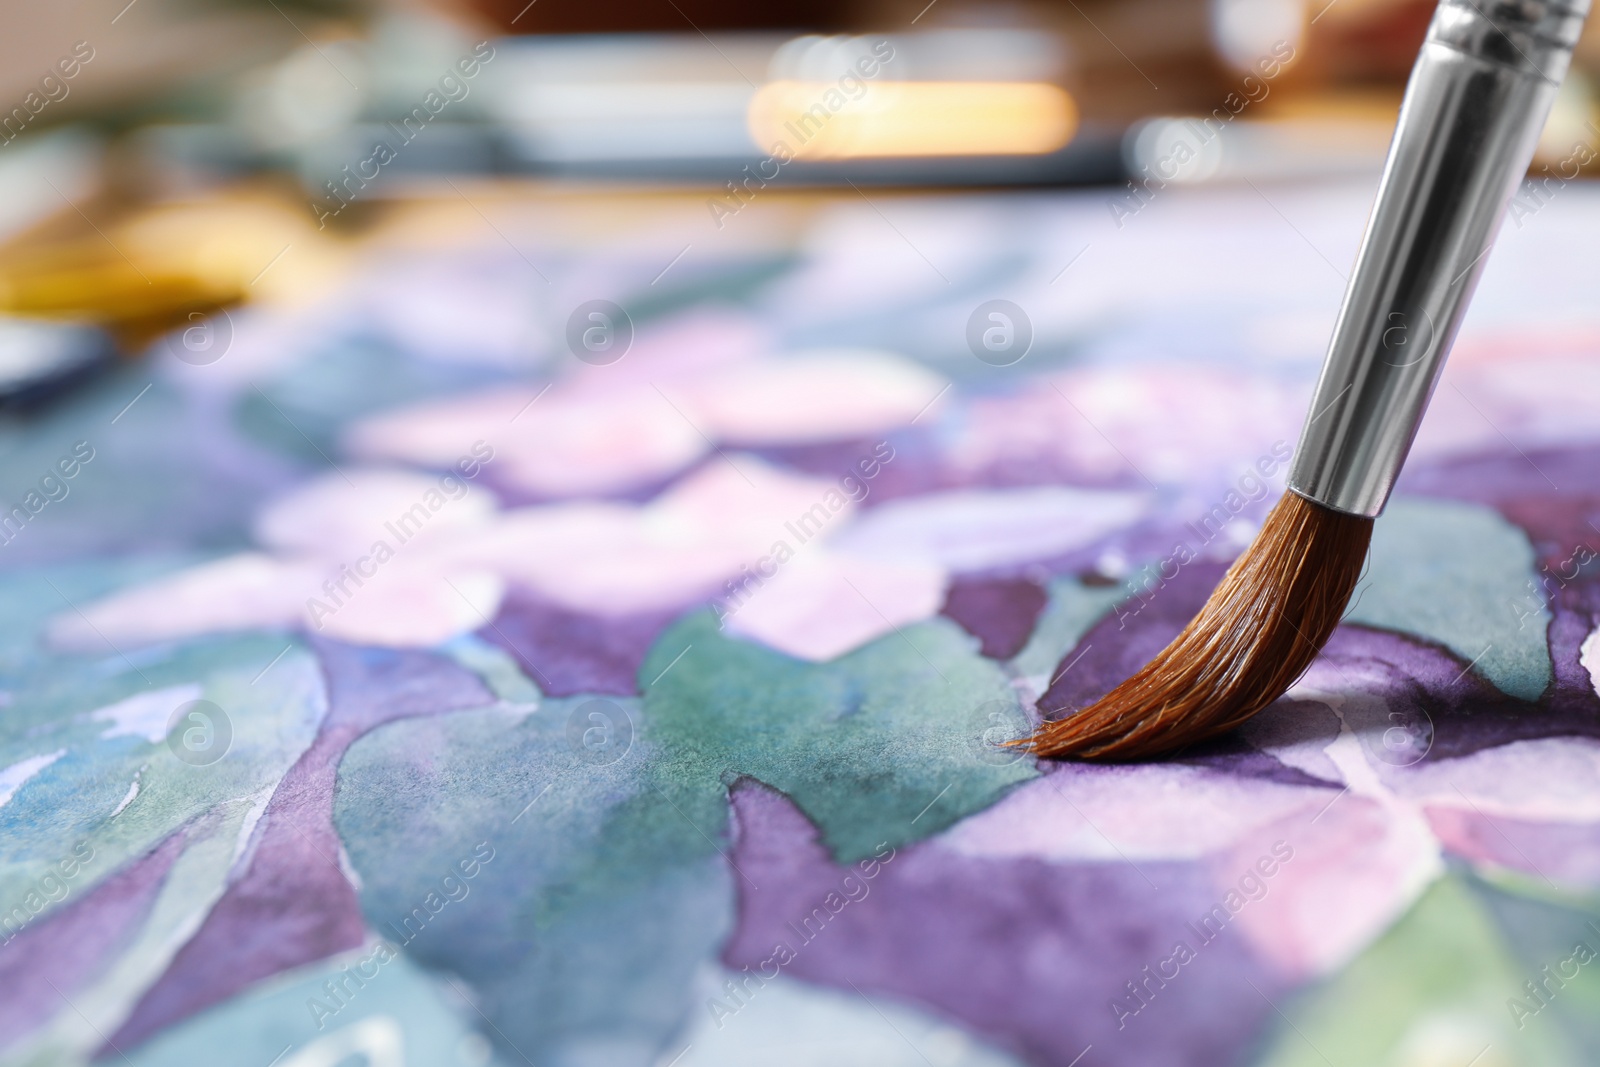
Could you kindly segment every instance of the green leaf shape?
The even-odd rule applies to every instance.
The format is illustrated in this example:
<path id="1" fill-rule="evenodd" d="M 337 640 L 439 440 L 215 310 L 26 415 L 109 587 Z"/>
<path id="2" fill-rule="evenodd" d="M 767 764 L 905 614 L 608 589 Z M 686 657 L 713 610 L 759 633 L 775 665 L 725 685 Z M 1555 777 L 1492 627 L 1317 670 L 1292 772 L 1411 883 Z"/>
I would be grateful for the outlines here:
<path id="1" fill-rule="evenodd" d="M 1562 962 L 1580 937 L 1600 953 L 1600 937 L 1586 926 L 1598 917 L 1584 909 L 1511 893 L 1458 869 L 1437 880 L 1399 921 L 1339 973 L 1276 1005 L 1283 1014 L 1271 1031 L 1258 1067 L 1401 1067 L 1474 1062 L 1474 1067 L 1577 1067 L 1594 1062 L 1600 1039 L 1600 959 L 1584 967 L 1536 1016 L 1514 1015 L 1509 1003 L 1528 999 L 1523 983 L 1537 977 L 1539 966 Z"/>
<path id="2" fill-rule="evenodd" d="M 459 974 L 479 992 L 485 1014 L 534 1062 L 651 1062 L 662 1050 L 690 1008 L 692 975 L 710 960 L 732 926 L 732 873 L 712 840 L 715 824 L 697 825 L 657 787 L 650 765 L 657 756 L 648 723 L 631 700 L 607 699 L 603 713 L 632 724 L 632 745 L 613 763 L 588 763 L 581 740 L 593 698 L 545 699 L 536 713 L 500 707 L 390 723 L 356 741 L 340 766 L 334 821 L 362 883 L 361 904 L 371 926 L 425 966 Z M 493 856 L 466 878 L 460 864 L 487 851 Z M 714 777 L 701 788 L 708 797 L 722 794 Z"/>
<path id="3" fill-rule="evenodd" d="M 836 853 L 847 859 L 929 835 L 998 799 L 1009 787 L 1036 774 L 1030 762 L 980 745 L 993 707 L 1019 708 L 1004 671 L 978 654 L 976 642 L 945 619 L 914 625 L 828 664 L 809 664 L 721 635 L 709 611 L 690 615 L 664 633 L 642 666 L 644 700 L 609 699 L 599 708 L 633 733 L 631 746 L 614 762 L 591 762 L 582 741 L 595 697 L 543 698 L 537 708 L 503 706 L 385 724 L 354 743 L 340 767 L 334 821 L 362 884 L 362 906 L 371 926 L 423 964 L 460 974 L 482 994 L 484 1010 L 517 1046 L 538 1062 L 645 1062 L 662 1053 L 694 1005 L 694 975 L 709 966 L 732 925 L 736 871 L 726 858 L 728 784 L 747 774 L 788 792 L 823 826 Z M 465 885 L 450 902 L 445 877 L 483 847 L 495 854 Z"/>
<path id="4" fill-rule="evenodd" d="M 1462 502 L 1415 498 L 1394 499 L 1374 526 L 1369 573 L 1358 588 L 1345 621 L 1412 634 L 1438 643 L 1468 662 L 1475 662 L 1475 670 L 1506 694 L 1526 700 L 1536 700 L 1552 682 L 1553 670 L 1545 634 L 1551 617 L 1547 609 L 1531 610 L 1530 587 L 1535 575 L 1536 555 L 1524 532 L 1487 507 Z"/>
<path id="5" fill-rule="evenodd" d="M 522 1062 L 514 1057 L 481 1059 L 488 1043 L 476 1032 L 481 1020 L 449 984 L 438 980 L 401 954 L 386 959 L 371 945 L 262 983 L 208 1011 L 164 1031 L 117 1061 L 132 1067 L 213 1067 L 220 1062 L 298 1067 L 339 1064 L 425 1064 L 443 1067 L 495 1067 Z M 342 1004 L 331 1014 L 313 1009 L 314 1002 L 330 1008 L 340 1003 L 327 992 L 327 982 L 342 990 Z"/>
<path id="6" fill-rule="evenodd" d="M 235 846 L 246 823 L 249 806 L 241 801 L 221 804 L 215 817 L 195 826 L 146 915 L 87 987 L 73 991 L 70 1005 L 64 1002 L 43 1028 L 0 1057 L 2 1066 L 80 1067 L 89 1063 L 111 1032 L 132 1013 L 140 998 L 162 977 L 194 928 L 196 917 L 206 915 L 227 889 L 227 876 L 235 858 Z"/>
<path id="7" fill-rule="evenodd" d="M 503 649 L 486 641 L 474 634 L 461 634 L 440 647 L 439 651 L 479 677 L 487 689 L 499 699 L 508 704 L 536 707 L 542 698 L 537 686 L 521 669 L 515 658 Z"/>
<path id="8" fill-rule="evenodd" d="M 26 908 L 26 928 L 46 920 L 54 910 L 76 902 L 106 878 L 177 833 L 186 833 L 184 844 L 150 908 L 91 982 L 24 1044 L 7 1051 L 3 1063 L 85 1063 L 104 1042 L 83 1019 L 111 1033 L 163 972 L 194 926 L 225 890 L 242 827 L 313 740 L 327 708 L 320 669 L 311 654 L 284 635 L 235 635 L 94 656 L 58 654 L 38 645 L 35 628 L 51 615 L 142 576 L 149 565 L 90 564 L 0 577 L 0 684 L 10 700 L 0 716 L 0 767 L 59 752 L 60 757 L 22 784 L 0 810 L 0 914 Z M 218 761 L 202 766 L 180 760 L 165 738 L 152 740 L 146 732 L 117 732 L 113 722 L 92 717 L 94 711 L 131 697 L 182 687 L 221 707 L 232 727 L 231 745 Z M 61 879 L 59 863 L 93 852 L 72 877 Z M 160 732 L 159 710 L 147 730 Z"/>
<path id="9" fill-rule="evenodd" d="M 186 555 L 165 557 L 148 557 L 133 561 L 102 561 L 58 567 L 39 567 L 0 575 L 0 684 L 11 690 L 24 683 L 31 672 L 43 678 L 57 664 L 80 663 L 108 658 L 131 672 L 127 662 L 109 645 L 103 647 L 103 656 L 60 656 L 41 647 L 41 636 L 51 619 L 128 586 L 159 578 L 204 561 L 205 557 Z"/>
<path id="10" fill-rule="evenodd" d="M 81 841 L 95 852 L 67 899 L 72 899 L 204 813 L 220 811 L 229 819 L 261 800 L 311 744 L 327 708 L 321 673 L 310 653 L 282 636 L 248 635 L 208 639 L 136 653 L 136 660 L 113 655 L 99 661 L 37 652 L 27 659 L 10 648 L 2 675 L 12 700 L 0 722 L 0 767 L 61 751 L 61 756 L 23 784 L 0 810 L 0 908 L 10 908 Z M 90 717 L 95 710 L 141 694 L 188 686 L 223 710 L 233 734 L 225 756 L 205 766 L 183 762 L 166 742 L 129 734 L 111 737 L 112 723 Z M 35 923 L 60 902 L 34 916 Z"/>
<path id="11" fill-rule="evenodd" d="M 979 655 L 977 641 L 949 620 L 938 618 L 910 625 L 827 663 L 809 663 L 721 633 L 711 611 L 687 615 L 661 636 L 640 669 L 644 707 L 662 751 L 662 786 L 712 833 L 719 833 L 727 816 L 720 792 L 711 811 L 705 785 L 749 776 L 786 793 L 819 827 L 825 844 L 840 863 L 856 862 L 885 841 L 896 847 L 927 837 L 994 803 L 1012 787 L 1037 775 L 1032 761 L 984 746 L 983 733 L 993 727 L 992 715 L 1021 716 L 1020 704 L 1003 668 Z"/>

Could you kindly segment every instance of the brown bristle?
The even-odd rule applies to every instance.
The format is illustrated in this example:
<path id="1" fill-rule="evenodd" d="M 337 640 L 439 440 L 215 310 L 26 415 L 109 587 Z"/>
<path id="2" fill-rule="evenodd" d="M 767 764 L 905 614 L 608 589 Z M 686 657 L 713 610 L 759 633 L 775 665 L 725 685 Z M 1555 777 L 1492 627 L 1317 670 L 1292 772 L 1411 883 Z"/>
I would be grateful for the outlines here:
<path id="1" fill-rule="evenodd" d="M 1233 729 L 1270 704 L 1302 675 L 1338 624 L 1361 572 L 1374 522 L 1369 518 L 1338 512 L 1287 491 L 1273 508 L 1252 544 L 1232 565 L 1197 616 L 1158 656 L 1096 703 L 1064 719 L 1045 723 L 1024 743 L 1040 756 L 1094 759 L 1135 759 L 1163 754 Z"/>

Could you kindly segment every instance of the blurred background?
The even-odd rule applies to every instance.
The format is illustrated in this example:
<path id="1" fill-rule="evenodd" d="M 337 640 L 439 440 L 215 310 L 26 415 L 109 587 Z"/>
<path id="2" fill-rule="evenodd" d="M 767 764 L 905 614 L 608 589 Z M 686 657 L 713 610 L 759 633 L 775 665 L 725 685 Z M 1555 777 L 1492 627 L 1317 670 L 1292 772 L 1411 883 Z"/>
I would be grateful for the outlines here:
<path id="1" fill-rule="evenodd" d="M 207 309 L 327 284 L 337 259 L 323 255 L 381 222 L 392 204 L 431 196 L 462 197 L 463 182 L 609 195 L 662 187 L 685 195 L 718 231 L 758 194 L 774 198 L 866 187 L 1108 186 L 1108 214 L 1119 225 L 1164 185 L 1313 181 L 1377 171 L 1409 68 L 1432 11 L 1431 0 L 1078 0 L 996 3 L 932 0 L 743 4 L 706 0 L 570 3 L 565 0 L 85 0 L 10 7 L 0 46 L 0 307 L 21 319 L 0 332 L 0 390 L 25 400 L 61 377 L 142 345 Z M 1588 159 L 1573 153 L 1594 141 L 1593 73 L 1600 64 L 1600 34 L 1587 34 L 1534 164 L 1572 177 Z M 34 319 L 101 326 L 41 338 Z M 262 267 L 293 244 L 297 263 L 269 278 Z"/>

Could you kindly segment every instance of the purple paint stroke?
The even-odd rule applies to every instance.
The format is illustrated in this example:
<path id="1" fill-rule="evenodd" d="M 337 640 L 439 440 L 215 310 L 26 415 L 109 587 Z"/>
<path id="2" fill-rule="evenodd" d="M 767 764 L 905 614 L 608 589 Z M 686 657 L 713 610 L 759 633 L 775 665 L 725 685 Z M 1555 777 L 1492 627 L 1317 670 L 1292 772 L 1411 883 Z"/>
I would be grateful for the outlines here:
<path id="1" fill-rule="evenodd" d="M 361 945 L 366 936 L 357 894 L 338 866 L 341 843 L 331 821 L 337 767 L 347 749 L 358 737 L 387 722 L 490 705 L 495 699 L 475 675 L 439 656 L 426 652 L 360 648 L 320 639 L 314 642 L 326 678 L 329 711 L 314 742 L 280 781 L 257 828 L 255 849 L 244 872 L 225 892 L 198 929 L 97 1057 L 142 1043 L 163 1028 L 227 999 L 256 981 Z"/>
<path id="2" fill-rule="evenodd" d="M 1270 781 L 1280 784 L 1340 789 L 1343 782 L 1317 777 L 1303 770 L 1286 764 L 1247 741 L 1238 730 L 1229 734 L 1189 747 L 1171 758 L 1172 763 L 1202 767 L 1220 773 L 1253 780 Z"/>
<path id="3" fill-rule="evenodd" d="M 868 509 L 888 500 L 965 487 L 970 483 L 941 467 L 941 458 L 931 445 L 928 435 L 915 429 L 874 437 L 755 448 L 753 452 L 772 463 L 816 477 L 837 480 L 849 475 L 864 483 L 868 491 L 859 503 L 860 508 Z M 878 463 L 877 473 L 870 479 L 862 478 L 858 465 L 862 460 L 872 461 L 878 444 L 887 440 L 895 452 L 887 463 Z"/>
<path id="4" fill-rule="evenodd" d="M 1575 498 L 1600 496 L 1600 445 L 1516 451 L 1499 448 L 1464 456 L 1421 461 L 1405 469 L 1397 483 L 1396 493 L 1464 500 L 1495 506 L 1501 501 L 1519 498 L 1545 498 L 1558 508 Z"/>
<path id="5" fill-rule="evenodd" d="M 972 468 L 956 462 L 942 447 L 936 433 L 922 423 L 879 436 L 795 445 L 765 445 L 750 450 L 775 464 L 820 477 L 835 479 L 854 473 L 859 476 L 857 461 L 871 457 L 878 442 L 887 440 L 894 450 L 893 459 L 881 464 L 877 475 L 866 481 L 870 491 L 859 504 L 866 510 L 888 501 L 938 492 L 969 489 L 1003 489 L 1069 485 L 1083 488 L 1145 490 L 1149 485 L 1132 471 L 1122 470 L 1109 475 L 1035 457 L 1005 459 L 981 468 Z M 924 422 L 934 422 L 930 415 Z"/>
<path id="6" fill-rule="evenodd" d="M 583 693 L 628 696 L 639 693 L 638 670 L 659 635 L 682 611 L 645 613 L 616 618 L 577 612 L 520 592 L 503 605 L 493 624 L 479 631 L 478 636 L 508 651 L 546 696 L 560 697 Z"/>
<path id="7" fill-rule="evenodd" d="M 104 972 L 119 951 L 135 937 L 194 827 L 194 823 L 174 831 L 144 855 L 132 861 L 76 899 L 21 930 L 0 948 L 0 989 L 7 990 L 0 1003 L 0 1049 L 14 1045 L 69 1007 L 60 1001 L 63 996 L 70 998 Z"/>
<path id="8" fill-rule="evenodd" d="M 1026 579 L 979 579 L 957 578 L 951 582 L 941 613 L 955 621 L 980 641 L 980 651 L 985 656 L 996 659 L 1008 659 L 1020 652 L 1030 637 L 1040 614 L 1048 602 L 1048 594 L 1040 585 Z"/>
<path id="9" fill-rule="evenodd" d="M 1487 863 L 1540 879 L 1547 879 L 1567 892 L 1587 893 L 1600 887 L 1600 829 L 1593 823 L 1534 822 L 1451 807 L 1428 805 L 1424 810 L 1433 831 L 1447 850 L 1477 863 Z"/>
<path id="10" fill-rule="evenodd" d="M 782 942 L 796 954 L 782 972 L 856 996 L 910 1003 L 952 1020 L 1030 1062 L 1067 1064 L 1093 1043 L 1099 1067 L 1153 1064 L 1201 1067 L 1241 1061 L 1273 1013 L 1263 995 L 1277 1000 L 1284 986 L 1231 930 L 1202 945 L 1188 926 L 1215 906 L 1217 892 L 1201 865 L 1186 863 L 1064 863 L 964 856 L 932 841 L 902 848 L 867 881 L 857 869 L 835 866 L 813 827 L 787 797 L 746 778 L 732 790 L 735 841 L 729 858 L 759 889 L 739 879 L 739 921 L 722 954 L 727 967 L 756 972 Z M 1180 938 L 1198 955 L 1159 989 L 1152 978 L 1150 1001 L 1121 1023 L 1111 1001 L 1170 954 Z M 825 903 L 831 893 L 860 898 L 832 912 Z"/>
<path id="11" fill-rule="evenodd" d="M 1467 668 L 1466 659 L 1412 636 L 1354 626 L 1340 626 L 1305 678 L 1314 686 L 1336 692 L 1350 687 L 1352 679 L 1360 669 L 1362 691 L 1371 692 L 1371 675 L 1376 672 L 1383 678 L 1376 691 L 1390 711 L 1414 718 L 1423 713 L 1433 725 L 1434 739 L 1427 760 L 1451 759 L 1519 740 L 1558 736 L 1600 737 L 1600 702 L 1577 659 L 1578 646 L 1587 630 L 1569 612 L 1559 612 L 1551 629 L 1551 652 L 1557 667 L 1556 685 L 1537 702 L 1526 702 L 1503 694 Z M 1600 591 L 1591 588 L 1586 595 L 1597 598 Z"/>

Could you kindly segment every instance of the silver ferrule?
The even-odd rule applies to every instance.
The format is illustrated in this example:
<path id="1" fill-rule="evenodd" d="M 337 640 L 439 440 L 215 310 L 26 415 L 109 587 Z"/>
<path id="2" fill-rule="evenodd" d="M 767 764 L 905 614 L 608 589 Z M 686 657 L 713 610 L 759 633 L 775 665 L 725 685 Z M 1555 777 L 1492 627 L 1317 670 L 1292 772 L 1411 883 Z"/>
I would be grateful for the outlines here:
<path id="1" fill-rule="evenodd" d="M 1411 74 L 1377 195 L 1289 477 L 1287 487 L 1304 497 L 1343 512 L 1373 517 L 1381 513 L 1405 460 L 1509 201 L 1524 175 L 1581 29 L 1590 0 L 1441 0 Z"/>

